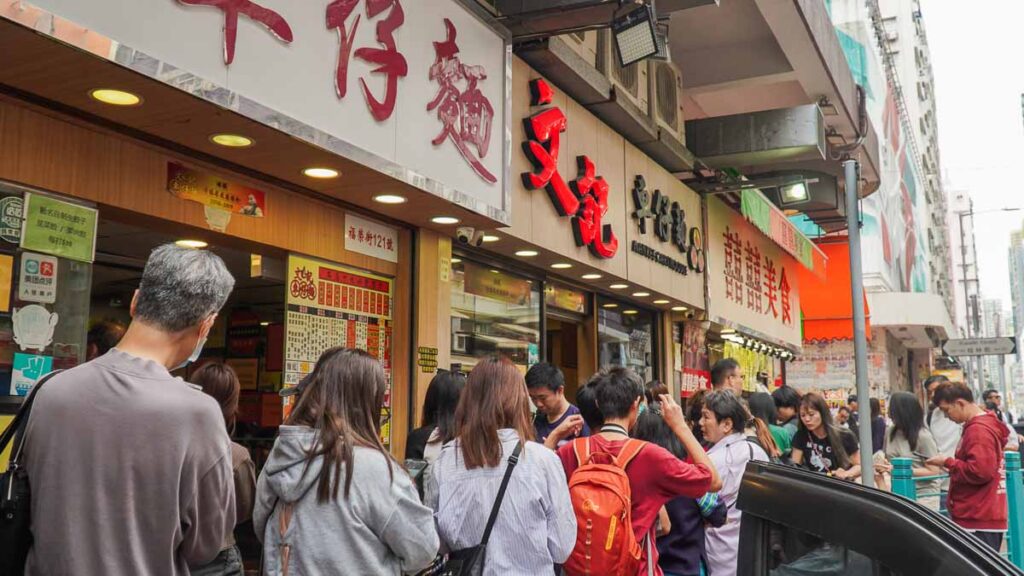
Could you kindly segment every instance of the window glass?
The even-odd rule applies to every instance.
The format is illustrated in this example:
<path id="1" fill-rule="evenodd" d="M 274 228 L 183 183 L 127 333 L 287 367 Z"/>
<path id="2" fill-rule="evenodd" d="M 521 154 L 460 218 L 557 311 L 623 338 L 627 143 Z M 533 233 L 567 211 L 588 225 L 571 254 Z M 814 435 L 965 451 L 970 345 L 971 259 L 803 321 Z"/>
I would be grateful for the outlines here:
<path id="1" fill-rule="evenodd" d="M 628 303 L 600 297 L 598 314 L 599 366 L 617 365 L 632 368 L 646 381 L 654 379 L 654 329 L 655 315 L 651 311 L 640 308 Z"/>
<path id="2" fill-rule="evenodd" d="M 812 574 L 816 576 L 899 576 L 899 573 L 882 565 L 875 560 L 841 545 L 834 544 L 812 535 L 780 524 L 769 524 L 768 569 L 769 576 L 806 576 Z"/>
<path id="3" fill-rule="evenodd" d="M 453 262 L 451 311 L 452 335 L 452 362 L 462 364 L 463 370 L 470 370 L 479 358 L 492 354 L 506 355 L 524 371 L 531 365 L 539 361 L 540 349 L 540 312 L 541 296 L 538 282 L 498 269 L 456 258 Z"/>

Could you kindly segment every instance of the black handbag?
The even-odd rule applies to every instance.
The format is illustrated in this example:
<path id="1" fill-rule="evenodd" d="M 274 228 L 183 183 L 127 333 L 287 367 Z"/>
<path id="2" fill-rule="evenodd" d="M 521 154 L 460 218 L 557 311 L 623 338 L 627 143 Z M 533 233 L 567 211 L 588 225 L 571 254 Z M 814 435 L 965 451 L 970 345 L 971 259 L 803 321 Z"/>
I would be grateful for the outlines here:
<path id="1" fill-rule="evenodd" d="M 55 371 L 45 376 L 35 384 L 14 418 L 0 437 L 0 453 L 17 437 L 17 441 L 11 455 L 7 470 L 0 474 L 0 576 L 20 576 L 24 573 L 27 556 L 33 541 L 30 529 L 31 516 L 29 479 L 26 471 L 20 462 L 25 440 L 25 431 L 34 398 L 42 384 L 60 371 Z"/>
<path id="2" fill-rule="evenodd" d="M 518 442 L 508 461 L 507 467 L 485 528 L 481 543 L 476 546 L 450 552 L 444 566 L 437 574 L 441 576 L 478 576 L 482 574 L 485 562 L 487 544 L 495 522 L 513 470 L 518 461 L 522 448 L 522 442 Z"/>

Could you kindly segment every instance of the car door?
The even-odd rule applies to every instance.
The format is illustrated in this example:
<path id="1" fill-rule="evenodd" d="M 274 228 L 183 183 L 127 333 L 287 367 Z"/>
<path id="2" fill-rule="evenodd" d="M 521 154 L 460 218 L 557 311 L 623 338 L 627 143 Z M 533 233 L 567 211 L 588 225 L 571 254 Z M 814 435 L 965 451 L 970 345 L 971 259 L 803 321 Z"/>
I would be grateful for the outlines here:
<path id="1" fill-rule="evenodd" d="M 988 576 L 1024 574 L 997 553 L 943 517 L 916 503 L 889 493 L 788 466 L 751 462 L 745 471 L 737 503 L 743 513 L 737 576 Z"/>

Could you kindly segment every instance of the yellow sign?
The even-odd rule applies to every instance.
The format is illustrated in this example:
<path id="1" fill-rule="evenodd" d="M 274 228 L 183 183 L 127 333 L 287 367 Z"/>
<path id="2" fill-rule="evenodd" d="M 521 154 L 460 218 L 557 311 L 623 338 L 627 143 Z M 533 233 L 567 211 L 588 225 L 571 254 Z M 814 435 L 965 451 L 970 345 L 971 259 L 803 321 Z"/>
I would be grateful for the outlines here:
<path id="1" fill-rule="evenodd" d="M 4 254 L 0 254 L 0 312 L 10 312 L 10 301 L 12 285 L 13 265 L 13 256 Z"/>

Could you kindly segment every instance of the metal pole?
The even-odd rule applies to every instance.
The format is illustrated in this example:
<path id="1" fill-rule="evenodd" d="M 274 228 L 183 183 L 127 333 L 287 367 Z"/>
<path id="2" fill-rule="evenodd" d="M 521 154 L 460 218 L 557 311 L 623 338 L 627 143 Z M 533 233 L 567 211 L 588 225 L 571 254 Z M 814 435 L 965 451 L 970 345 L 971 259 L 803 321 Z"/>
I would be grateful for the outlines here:
<path id="1" fill-rule="evenodd" d="M 1024 567 L 1024 483 L 1021 476 L 1021 458 L 1018 452 L 1004 452 L 1005 464 L 1008 511 L 1008 523 L 1007 546 L 1010 561 L 1019 568 Z"/>
<path id="2" fill-rule="evenodd" d="M 867 377 L 867 345 L 865 329 L 865 315 L 861 239 L 859 215 L 859 166 L 856 160 L 850 159 L 843 162 L 845 174 L 845 190 L 850 262 L 856 380 L 858 404 L 867 410 L 859 410 L 860 417 L 859 436 L 863 486 L 874 487 L 872 436 L 870 409 L 870 395 Z"/>
<path id="3" fill-rule="evenodd" d="M 966 235 L 964 227 L 964 216 L 969 212 L 958 212 L 959 230 L 961 245 L 961 267 L 962 279 L 964 290 L 965 314 L 965 318 L 967 333 L 967 337 L 973 337 L 972 322 L 971 303 L 967 273 L 967 258 Z M 974 380 L 977 376 L 972 368 L 972 359 L 967 358 L 962 361 L 966 372 L 966 384 L 977 392 L 977 390 Z M 973 206 L 969 210 L 973 210 Z"/>

